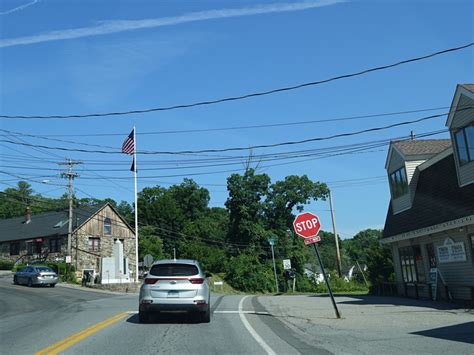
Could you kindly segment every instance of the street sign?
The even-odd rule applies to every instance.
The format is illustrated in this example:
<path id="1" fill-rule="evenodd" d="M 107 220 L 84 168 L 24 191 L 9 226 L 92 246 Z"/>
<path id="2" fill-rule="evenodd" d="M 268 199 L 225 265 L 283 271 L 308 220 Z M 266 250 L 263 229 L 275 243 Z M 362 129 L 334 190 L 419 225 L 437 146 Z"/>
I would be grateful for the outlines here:
<path id="1" fill-rule="evenodd" d="M 148 268 L 152 266 L 154 259 L 152 255 L 148 254 L 144 256 L 143 266 L 148 267 Z"/>
<path id="2" fill-rule="evenodd" d="M 320 232 L 321 226 L 319 219 L 317 216 L 309 212 L 305 212 L 298 215 L 295 219 L 293 223 L 294 229 L 296 234 L 304 238 L 315 237 Z"/>
<path id="3" fill-rule="evenodd" d="M 305 238 L 304 241 L 305 245 L 313 244 L 318 242 L 321 241 L 321 237 L 317 236 L 318 237 L 313 237 Z"/>
<path id="4" fill-rule="evenodd" d="M 71 262 L 71 256 L 69 255 L 67 255 L 65 260 L 67 264 L 70 264 Z"/>
<path id="5" fill-rule="evenodd" d="M 222 286 L 223 284 L 223 282 L 221 281 L 216 281 L 215 280 L 214 285 L 218 286 Z"/>
<path id="6" fill-rule="evenodd" d="M 274 237 L 272 237 L 268 239 L 269 244 L 272 246 L 274 246 L 276 242 L 276 238 Z"/>
<path id="7" fill-rule="evenodd" d="M 291 268 L 291 260 L 289 259 L 284 259 L 283 262 L 284 270 L 290 270 Z"/>

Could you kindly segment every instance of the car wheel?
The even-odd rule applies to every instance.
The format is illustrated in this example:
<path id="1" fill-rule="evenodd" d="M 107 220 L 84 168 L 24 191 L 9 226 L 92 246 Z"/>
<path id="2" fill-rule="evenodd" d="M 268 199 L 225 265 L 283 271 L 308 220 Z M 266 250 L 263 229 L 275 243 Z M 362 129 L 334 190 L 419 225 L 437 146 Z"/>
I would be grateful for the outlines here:
<path id="1" fill-rule="evenodd" d="M 14 284 L 17 285 L 18 285 L 18 280 L 16 276 L 14 276 L 13 281 Z"/>
<path id="2" fill-rule="evenodd" d="M 210 323 L 211 317 L 210 306 L 210 304 L 205 312 L 204 311 L 201 317 L 201 322 L 206 323 Z"/>
<path id="3" fill-rule="evenodd" d="M 32 287 L 33 286 L 31 278 L 29 278 L 27 284 L 28 287 Z"/>
<path id="4" fill-rule="evenodd" d="M 138 315 L 139 319 L 139 323 L 148 323 L 149 321 L 149 314 L 142 311 L 139 311 Z"/>
<path id="5" fill-rule="evenodd" d="M 55 287 L 56 284 L 50 284 L 50 287 Z"/>

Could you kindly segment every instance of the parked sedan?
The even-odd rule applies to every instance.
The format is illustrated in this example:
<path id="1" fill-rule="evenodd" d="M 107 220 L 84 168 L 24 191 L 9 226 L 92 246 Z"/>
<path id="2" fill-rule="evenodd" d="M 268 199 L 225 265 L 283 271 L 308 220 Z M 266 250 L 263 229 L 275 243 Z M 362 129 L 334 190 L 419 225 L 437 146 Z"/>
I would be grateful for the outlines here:
<path id="1" fill-rule="evenodd" d="M 48 285 L 53 288 L 58 281 L 58 277 L 56 273 L 50 267 L 46 266 L 35 265 L 33 266 L 28 266 L 15 273 L 13 280 L 14 284 L 25 284 L 29 286 L 38 285 Z"/>

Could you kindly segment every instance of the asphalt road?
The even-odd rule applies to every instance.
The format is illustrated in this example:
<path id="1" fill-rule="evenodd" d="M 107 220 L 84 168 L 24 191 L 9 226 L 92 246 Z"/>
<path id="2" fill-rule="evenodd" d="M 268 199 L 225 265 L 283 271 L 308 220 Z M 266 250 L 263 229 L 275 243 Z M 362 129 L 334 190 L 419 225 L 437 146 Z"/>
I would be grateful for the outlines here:
<path id="1" fill-rule="evenodd" d="M 119 295 L 86 291 L 58 286 L 54 288 L 31 288 L 13 285 L 10 277 L 0 277 L 0 354 L 30 354 L 45 350 L 52 353 L 83 354 L 265 354 L 328 354 L 326 350 L 309 345 L 280 321 L 267 312 L 254 296 L 226 296 L 213 294 L 211 299 L 212 313 L 211 323 L 207 324 L 199 323 L 185 314 L 172 314 L 152 320 L 149 324 L 138 324 L 137 308 L 138 294 Z"/>

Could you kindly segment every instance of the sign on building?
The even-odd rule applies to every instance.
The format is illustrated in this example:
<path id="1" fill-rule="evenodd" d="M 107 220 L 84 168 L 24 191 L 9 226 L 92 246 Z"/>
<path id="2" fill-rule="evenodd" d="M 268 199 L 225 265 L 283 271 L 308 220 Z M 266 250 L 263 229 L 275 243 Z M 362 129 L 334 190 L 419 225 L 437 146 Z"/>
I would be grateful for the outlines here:
<path id="1" fill-rule="evenodd" d="M 463 242 L 454 242 L 454 240 L 450 238 L 446 238 L 442 246 L 437 247 L 438 256 L 438 260 L 440 263 L 457 262 L 462 261 L 466 261 L 466 254 L 464 244 Z"/>

